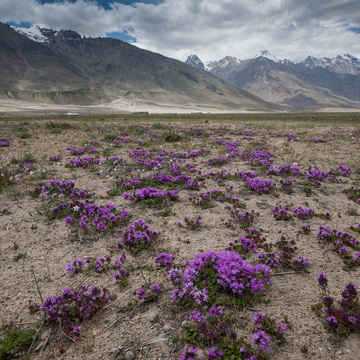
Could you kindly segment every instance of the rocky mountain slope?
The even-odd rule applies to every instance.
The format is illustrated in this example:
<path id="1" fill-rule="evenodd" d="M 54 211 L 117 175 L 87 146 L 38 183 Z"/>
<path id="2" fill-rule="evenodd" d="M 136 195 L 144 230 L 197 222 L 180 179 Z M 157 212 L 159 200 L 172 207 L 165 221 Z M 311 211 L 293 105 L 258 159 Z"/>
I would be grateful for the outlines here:
<path id="1" fill-rule="evenodd" d="M 1 77 L 0 90 L 8 96 L 27 97 L 44 97 L 44 91 L 51 92 L 51 96 L 45 93 L 49 100 L 55 101 L 88 103 L 101 102 L 123 97 L 137 101 L 166 104 L 210 106 L 226 109 L 249 108 L 253 109 L 264 108 L 270 109 L 276 107 L 243 90 L 240 90 L 211 73 L 196 69 L 176 60 L 148 51 L 140 49 L 128 43 L 108 38 L 86 38 L 70 30 L 58 31 L 33 27 L 26 29 L 15 29 L 0 23 L 0 73 Z"/>

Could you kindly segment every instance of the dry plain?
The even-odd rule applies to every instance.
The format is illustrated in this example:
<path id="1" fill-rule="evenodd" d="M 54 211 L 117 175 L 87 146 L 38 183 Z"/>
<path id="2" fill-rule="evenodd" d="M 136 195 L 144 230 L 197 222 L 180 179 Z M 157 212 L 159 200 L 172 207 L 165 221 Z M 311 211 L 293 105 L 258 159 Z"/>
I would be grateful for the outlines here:
<path id="1" fill-rule="evenodd" d="M 319 227 L 345 232 L 355 239 L 360 239 L 359 232 L 355 231 L 360 222 L 359 203 L 348 194 L 358 192 L 360 173 L 360 116 L 356 113 L 320 113 L 316 114 L 176 115 L 117 115 L 78 117 L 5 117 L 0 120 L 1 136 L 10 146 L 1 146 L 0 241 L 1 286 L 0 308 L 1 322 L 0 338 L 5 339 L 8 329 L 35 330 L 36 340 L 7 354 L 3 348 L 3 358 L 22 358 L 28 353 L 30 359 L 179 359 L 184 349 L 197 348 L 199 359 L 208 359 L 207 351 L 214 346 L 234 355 L 233 359 L 246 359 L 239 350 L 246 342 L 258 359 L 355 359 L 360 351 L 359 332 L 352 328 L 346 336 L 324 326 L 328 317 L 322 304 L 322 292 L 317 282 L 318 274 L 325 273 L 328 279 L 328 291 L 337 305 L 346 284 L 360 285 L 359 266 L 343 270 L 346 256 L 356 259 L 357 248 L 349 246 L 345 255 L 331 242 L 320 238 Z M 172 267 L 184 271 L 195 257 L 212 251 L 218 253 L 236 251 L 228 245 L 239 238 L 259 243 L 250 251 L 241 246 L 236 247 L 244 262 L 256 267 L 260 262 L 259 253 L 275 252 L 280 259 L 283 250 L 278 243 L 282 237 L 294 248 L 290 262 L 283 260 L 272 269 L 268 279 L 257 293 L 247 291 L 245 302 L 237 301 L 243 296 L 223 287 L 208 305 L 221 305 L 230 329 L 209 340 L 196 333 L 199 323 L 189 317 L 194 310 L 200 311 L 192 299 L 186 304 L 171 298 L 175 286 L 169 280 L 169 269 L 154 261 L 160 253 L 175 254 Z M 78 324 L 76 313 L 69 321 L 81 327 L 81 335 L 77 341 L 64 330 L 64 323 L 47 321 L 42 308 L 31 315 L 28 304 L 39 304 L 49 297 L 59 297 L 67 287 L 75 292 L 82 284 L 107 290 L 112 299 L 87 318 L 81 318 Z M 86 192 L 88 201 L 102 209 L 108 204 L 117 206 L 113 213 L 125 209 L 129 214 L 125 221 L 98 227 L 99 221 L 89 217 L 87 228 L 81 225 L 74 200 L 55 189 L 36 193 L 35 189 L 53 182 L 74 182 L 75 188 Z M 271 349 L 264 352 L 252 342 L 254 330 L 253 316 L 260 311 L 287 328 L 281 341 L 271 340 Z M 146 247 L 124 242 L 124 231 L 139 218 L 158 233 Z M 176 199 L 161 201 L 128 200 L 123 195 L 146 187 L 177 191 Z M 68 274 L 65 265 L 75 260 L 96 259 L 111 257 L 107 272 L 82 266 L 77 273 Z M 126 256 L 122 266 L 128 273 L 127 284 L 121 287 L 111 276 L 117 271 L 114 264 L 123 252 Z M 292 219 L 280 220 L 274 217 L 274 206 L 288 210 Z M 300 206 L 313 209 L 316 215 L 297 217 L 293 209 Z M 253 178 L 270 181 L 268 191 L 252 187 Z M 53 209 L 61 203 L 71 204 L 68 211 L 53 217 Z M 299 256 L 310 263 L 302 268 L 292 264 Z M 255 215 L 246 223 L 240 215 L 253 210 Z M 321 179 L 309 176 L 315 168 L 323 173 Z M 151 292 L 149 285 L 160 285 L 160 293 Z M 203 280 L 197 287 L 210 286 L 211 279 Z M 148 294 L 148 298 L 139 299 L 140 288 Z M 232 341 L 235 349 L 232 353 L 225 345 Z M 285 169 L 285 165 L 299 168 L 300 172 Z M 166 181 L 155 181 L 160 175 L 167 176 Z M 213 195 L 209 201 L 204 194 L 212 191 Z M 181 174 L 185 181 L 174 181 Z M 349 170 L 343 174 L 340 165 Z M 202 223 L 194 224 L 200 215 Z M 231 359 L 231 355 L 216 358 Z M 123 242 L 124 248 L 115 247 Z M 56 155 L 60 159 L 48 160 Z M 272 168 L 281 169 L 278 174 Z M 310 231 L 303 230 L 309 224 Z"/>

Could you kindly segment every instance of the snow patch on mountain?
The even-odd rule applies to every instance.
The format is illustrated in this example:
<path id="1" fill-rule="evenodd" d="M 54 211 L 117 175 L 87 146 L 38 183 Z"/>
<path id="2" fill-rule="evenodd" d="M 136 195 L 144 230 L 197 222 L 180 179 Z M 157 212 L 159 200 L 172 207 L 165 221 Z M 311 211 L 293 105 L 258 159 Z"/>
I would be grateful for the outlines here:
<path id="1" fill-rule="evenodd" d="M 38 42 L 43 43 L 47 41 L 47 37 L 42 34 L 42 29 L 37 25 L 32 25 L 27 28 L 22 28 L 14 26 L 11 26 L 14 30 L 21 34 L 26 36 L 31 40 Z"/>
<path id="2" fill-rule="evenodd" d="M 278 59 L 267 51 L 268 50 L 264 50 L 259 53 L 260 54 L 255 55 L 255 58 L 262 57 L 267 58 L 275 62 L 280 62 L 280 60 Z"/>

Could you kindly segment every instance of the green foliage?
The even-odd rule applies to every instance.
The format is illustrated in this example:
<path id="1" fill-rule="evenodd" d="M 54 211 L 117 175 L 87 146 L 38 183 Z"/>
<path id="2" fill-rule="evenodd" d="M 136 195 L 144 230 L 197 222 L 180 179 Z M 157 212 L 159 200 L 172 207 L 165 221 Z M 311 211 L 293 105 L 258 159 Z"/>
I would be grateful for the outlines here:
<path id="1" fill-rule="evenodd" d="M 107 147 L 102 149 L 102 154 L 104 157 L 109 156 L 112 154 L 112 149 L 111 147 Z"/>
<path id="2" fill-rule="evenodd" d="M 31 345 L 32 342 L 35 336 L 36 331 L 34 329 L 26 331 L 15 327 L 13 328 L 4 330 L 6 336 L 2 339 L 0 339 L 0 359 L 3 360 L 8 359 L 12 359 L 19 351 L 24 350 L 26 346 Z"/>
<path id="3" fill-rule="evenodd" d="M 162 137 L 164 142 L 177 142 L 181 141 L 182 138 L 181 135 L 174 132 L 170 132 L 168 133 L 164 133 Z"/>
<path id="4" fill-rule="evenodd" d="M 116 187 L 112 189 L 107 193 L 107 195 L 113 197 L 120 196 L 127 190 L 117 187 Z"/>
<path id="5" fill-rule="evenodd" d="M 28 153 L 21 158 L 12 158 L 10 161 L 11 164 L 18 164 L 31 163 L 35 163 L 37 161 L 35 157 L 32 154 Z"/>
<path id="6" fill-rule="evenodd" d="M 32 137 L 32 135 L 28 132 L 24 131 L 19 133 L 19 137 L 22 139 L 27 139 Z"/>
<path id="7" fill-rule="evenodd" d="M 7 187 L 14 183 L 12 182 L 14 181 L 10 180 L 11 175 L 10 175 L 8 170 L 3 168 L 4 169 L 0 169 L 0 192 L 1 192 Z"/>
<path id="8" fill-rule="evenodd" d="M 17 262 L 21 259 L 25 259 L 27 256 L 26 252 L 22 253 L 18 253 L 18 254 L 14 256 L 12 260 L 15 262 Z"/>
<path id="9" fill-rule="evenodd" d="M 357 216 L 359 215 L 358 212 L 357 208 L 349 208 L 347 212 L 349 216 Z"/>
<path id="10" fill-rule="evenodd" d="M 71 124 L 66 122 L 49 122 L 45 124 L 45 126 L 47 129 L 55 131 L 56 129 L 57 131 L 62 130 L 72 129 L 75 127 Z"/>
<path id="11" fill-rule="evenodd" d="M 115 134 L 107 134 L 107 136 L 106 134 L 102 140 L 105 141 L 112 141 L 118 138 L 119 137 Z"/>
<path id="12" fill-rule="evenodd" d="M 145 270 L 149 271 L 153 271 L 154 269 L 153 265 L 151 263 L 150 265 L 146 264 L 145 263 L 144 268 Z"/>
<path id="13" fill-rule="evenodd" d="M 168 208 L 169 209 L 165 209 L 158 212 L 154 213 L 155 216 L 162 217 L 166 217 L 174 215 L 175 217 L 176 213 L 173 210 Z"/>
<path id="14" fill-rule="evenodd" d="M 167 128 L 166 127 L 166 126 L 160 123 L 155 123 L 153 124 L 152 124 L 151 128 L 155 130 L 159 130 Z"/>

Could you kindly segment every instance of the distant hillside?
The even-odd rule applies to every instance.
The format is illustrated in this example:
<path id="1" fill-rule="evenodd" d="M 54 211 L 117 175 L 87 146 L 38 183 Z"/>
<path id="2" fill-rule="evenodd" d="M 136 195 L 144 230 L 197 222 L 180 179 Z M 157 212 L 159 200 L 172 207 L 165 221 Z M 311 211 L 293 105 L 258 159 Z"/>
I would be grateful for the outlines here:
<path id="1" fill-rule="evenodd" d="M 278 107 L 262 100 L 244 90 L 240 90 L 229 83 L 208 72 L 196 69 L 181 62 L 139 48 L 119 40 L 107 38 L 85 38 L 73 31 L 67 30 L 57 31 L 35 27 L 28 29 L 17 29 L 20 33 L 6 25 L 0 23 L 0 71 L 1 77 L 0 90 L 16 90 L 16 96 L 29 96 L 31 92 L 33 98 L 44 97 L 50 91 L 52 95 L 48 99 L 57 102 L 71 102 L 86 103 L 100 101 L 107 101 L 120 97 L 131 98 L 135 100 L 166 104 L 186 105 L 191 104 L 205 105 L 228 109 L 250 108 L 255 109 L 273 109 Z M 7 93 L 9 97 L 13 93 Z"/>

